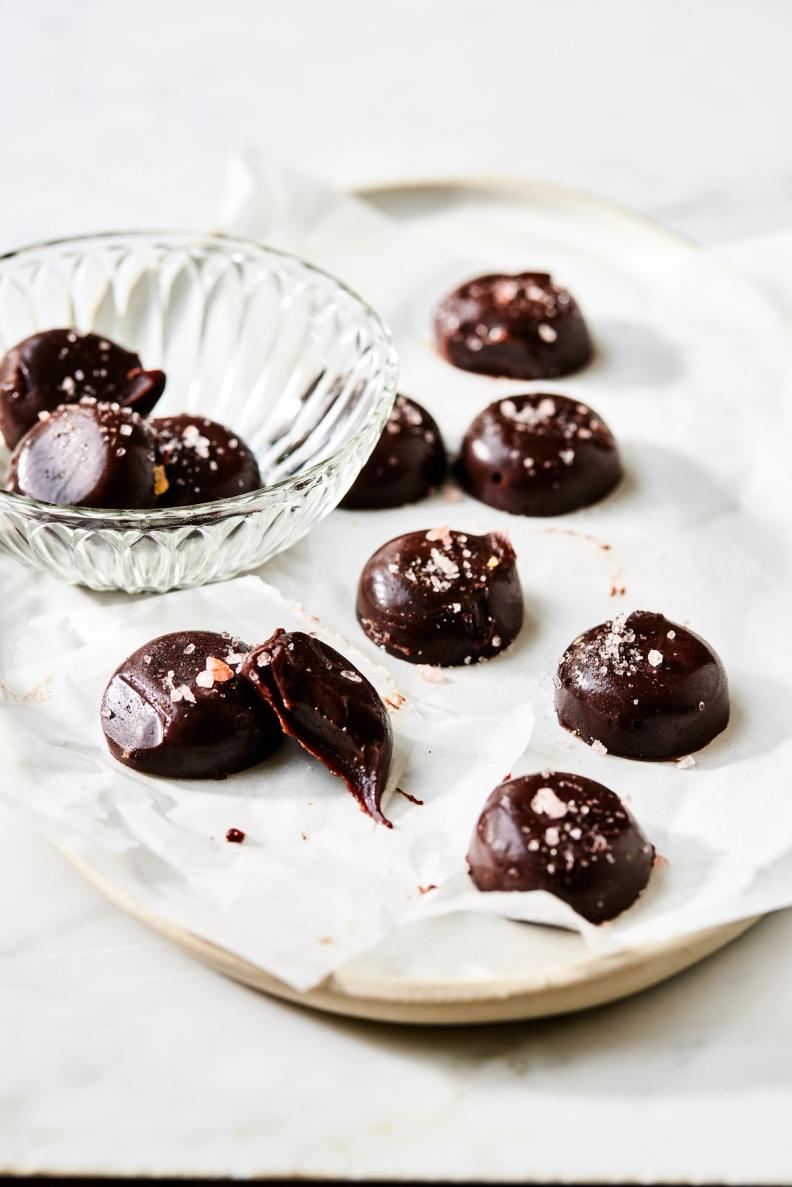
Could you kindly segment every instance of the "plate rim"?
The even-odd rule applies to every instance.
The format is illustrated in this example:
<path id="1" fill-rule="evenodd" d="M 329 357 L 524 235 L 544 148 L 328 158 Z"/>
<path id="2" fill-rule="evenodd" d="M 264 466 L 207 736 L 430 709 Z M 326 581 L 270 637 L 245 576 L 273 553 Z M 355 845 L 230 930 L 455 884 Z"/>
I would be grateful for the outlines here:
<path id="1" fill-rule="evenodd" d="M 547 179 L 497 172 L 467 172 L 460 174 L 403 176 L 376 178 L 354 184 L 349 192 L 367 201 L 373 201 L 377 194 L 396 193 L 415 189 L 438 190 L 446 188 L 490 190 L 494 193 L 505 193 L 525 197 L 533 195 L 596 207 L 607 213 L 629 221 L 668 238 L 680 245 L 696 250 L 706 251 L 707 247 L 685 233 L 669 227 L 652 216 L 623 205 L 617 200 L 606 197 L 590 190 Z"/>
<path id="2" fill-rule="evenodd" d="M 332 973 L 314 988 L 302 992 L 222 946 L 147 910 L 78 856 L 57 845 L 71 865 L 109 901 L 201 963 L 245 985 L 287 1001 L 324 1012 L 373 1021 L 428 1025 L 484 1024 L 552 1016 L 587 1009 L 626 997 L 663 981 L 720 950 L 763 918 L 755 916 L 715 926 L 684 936 L 610 954 L 590 953 L 572 964 L 538 976 L 448 983 L 413 980 L 406 982 L 341 970 Z"/>

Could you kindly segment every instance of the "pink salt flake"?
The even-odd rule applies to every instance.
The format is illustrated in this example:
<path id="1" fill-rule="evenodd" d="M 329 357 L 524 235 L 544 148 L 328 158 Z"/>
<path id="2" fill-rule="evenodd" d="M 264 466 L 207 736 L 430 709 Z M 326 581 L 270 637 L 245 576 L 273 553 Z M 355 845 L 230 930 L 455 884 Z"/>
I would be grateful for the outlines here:
<path id="1" fill-rule="evenodd" d="M 538 814 L 542 814 L 554 819 L 561 819 L 567 814 L 568 806 L 555 792 L 550 786 L 538 788 L 531 801 L 531 809 Z"/>
<path id="2" fill-rule="evenodd" d="M 592 741 L 591 746 L 592 751 L 600 755 L 607 755 L 608 751 L 604 744 L 600 740 L 596 739 Z"/>
<path id="3" fill-rule="evenodd" d="M 440 684 L 445 682 L 445 677 L 441 669 L 432 665 L 420 664 L 415 667 L 419 678 L 429 684 Z"/>
<path id="4" fill-rule="evenodd" d="M 209 689 L 216 683 L 225 683 L 234 677 L 233 669 L 223 661 L 210 655 L 206 660 L 205 670 L 196 676 L 196 683 L 201 687 Z"/>
<path id="5" fill-rule="evenodd" d="M 212 673 L 213 678 L 216 683 L 221 683 L 226 682 L 234 677 L 234 673 L 230 666 L 222 660 L 212 656 L 206 659 L 206 669 Z"/>
<path id="6" fill-rule="evenodd" d="M 426 532 L 426 540 L 432 542 L 438 542 L 442 543 L 444 547 L 451 547 L 452 539 L 449 527 L 445 525 L 441 527 L 432 529 Z"/>

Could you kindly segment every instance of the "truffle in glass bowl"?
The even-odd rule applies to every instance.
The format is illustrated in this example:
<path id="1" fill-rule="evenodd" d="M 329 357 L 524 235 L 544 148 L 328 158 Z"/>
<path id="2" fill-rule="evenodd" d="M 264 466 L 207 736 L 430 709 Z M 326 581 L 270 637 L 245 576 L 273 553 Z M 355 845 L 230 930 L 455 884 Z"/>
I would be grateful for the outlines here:
<path id="1" fill-rule="evenodd" d="M 187 232 L 132 232 L 91 235 L 28 247 L 0 257 L 0 355 L 38 331 L 62 326 L 103 335 L 140 356 L 146 368 L 159 368 L 167 374 L 165 393 L 155 408 L 157 418 L 189 413 L 229 425 L 252 449 L 264 483 L 260 490 L 194 505 L 128 510 L 62 506 L 0 490 L 0 549 L 34 567 L 97 590 L 160 591 L 221 580 L 256 567 L 294 543 L 335 506 L 356 477 L 378 439 L 394 399 L 398 364 L 388 331 L 377 314 L 341 282 L 293 256 L 240 239 Z"/>

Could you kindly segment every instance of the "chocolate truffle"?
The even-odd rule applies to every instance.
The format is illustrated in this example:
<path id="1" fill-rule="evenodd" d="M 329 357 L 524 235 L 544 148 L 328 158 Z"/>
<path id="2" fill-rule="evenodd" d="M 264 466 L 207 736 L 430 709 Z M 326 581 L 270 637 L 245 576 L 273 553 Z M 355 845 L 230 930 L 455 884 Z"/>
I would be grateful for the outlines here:
<path id="1" fill-rule="evenodd" d="M 129 656 L 114 672 L 102 697 L 101 722 L 109 750 L 120 763 L 147 774 L 179 778 L 220 778 L 252 766 L 267 757 L 282 738 L 276 717 L 238 674 L 249 645 L 227 635 L 204 631 L 185 631 L 156 637 Z"/>
<path id="2" fill-rule="evenodd" d="M 480 536 L 443 528 L 409 533 L 385 543 L 368 561 L 360 578 L 357 600 L 357 616 L 364 631 L 374 643 L 396 657 L 415 663 L 453 667 L 494 657 L 510 645 L 522 627 L 524 609 L 514 550 L 506 537 L 498 532 Z"/>
<path id="3" fill-rule="evenodd" d="M 263 485 L 255 456 L 241 439 L 223 425 L 204 417 L 183 414 L 153 419 L 150 423 L 157 436 L 169 486 L 159 501 L 163 506 L 182 506 L 208 502 L 258 490 Z"/>
<path id="4" fill-rule="evenodd" d="M 130 407 L 142 415 L 150 413 L 165 388 L 165 374 L 157 370 L 143 371 L 140 356 L 95 333 L 81 334 L 72 329 L 55 329 L 35 334 L 16 345 L 0 360 L 0 429 L 9 448 L 14 448 L 21 438 L 36 422 L 40 413 L 52 411 L 61 404 L 75 403 L 85 396 Z"/>
<path id="5" fill-rule="evenodd" d="M 45 413 L 20 441 L 11 459 L 8 476 L 8 490 L 43 501 L 62 505 L 109 508 L 151 508 L 168 485 L 154 435 L 146 422 L 135 413 L 116 404 L 101 403 L 85 396 L 79 404 L 60 405 L 53 413 Z"/>
<path id="6" fill-rule="evenodd" d="M 436 422 L 422 406 L 399 394 L 377 445 L 352 486 L 340 503 L 343 509 L 370 510 L 399 507 L 423 499 L 444 481 L 447 465 L 445 447 Z"/>
<path id="7" fill-rule="evenodd" d="M 615 917 L 634 903 L 648 884 L 655 852 L 617 795 L 603 785 L 578 775 L 547 771 L 505 781 L 491 793 L 474 830 L 467 859 L 472 880 L 481 891 L 545 891 L 566 902 L 580 915 L 595 924 Z"/>
<path id="8" fill-rule="evenodd" d="M 597 626 L 575 639 L 564 654 L 555 679 L 555 706 L 560 723 L 598 751 L 641 760 L 663 760 L 684 756 L 707 745 L 729 722 L 728 680 L 721 661 L 701 637 L 656 613 L 637 611 Z"/>
<path id="9" fill-rule="evenodd" d="M 342 655 L 316 638 L 300 631 L 288 633 L 280 629 L 247 656 L 242 668 L 243 676 L 277 716 L 283 731 L 334 774 L 343 780 L 363 811 L 380 823 L 392 828 L 379 807 L 389 774 L 393 745 L 392 730 L 387 710 L 372 684 Z"/>
<path id="10" fill-rule="evenodd" d="M 608 427 L 596 413 L 585 404 L 565 396 L 535 393 L 508 397 L 492 403 L 473 420 L 465 435 L 457 467 L 459 483 L 476 499 L 509 513 L 531 516 L 551 516 L 573 511 L 602 499 L 618 484 L 622 473 L 615 441 Z"/>
<path id="11" fill-rule="evenodd" d="M 568 291 L 555 284 L 547 273 L 526 272 L 514 275 L 493 274 L 475 278 L 457 288 L 440 303 L 435 314 L 436 339 L 441 354 L 452 364 L 465 370 L 493 376 L 532 380 L 566 375 L 578 370 L 590 361 L 592 348 L 588 330 L 578 305 Z"/>

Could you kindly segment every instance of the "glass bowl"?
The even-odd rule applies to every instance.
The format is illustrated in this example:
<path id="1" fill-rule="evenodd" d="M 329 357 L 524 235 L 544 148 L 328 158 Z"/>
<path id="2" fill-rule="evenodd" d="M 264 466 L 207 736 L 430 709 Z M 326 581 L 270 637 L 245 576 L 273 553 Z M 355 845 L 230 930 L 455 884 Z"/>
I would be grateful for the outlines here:
<path id="1" fill-rule="evenodd" d="M 159 591 L 217 581 L 251 569 L 293 544 L 336 505 L 357 475 L 379 437 L 396 391 L 397 361 L 388 330 L 375 312 L 339 281 L 295 257 L 250 242 L 216 235 L 181 232 L 130 232 L 93 235 L 32 246 L 0 257 L 0 353 L 37 330 L 66 326 L 98 332 L 139 353 L 146 367 L 160 367 L 167 372 L 167 388 L 155 414 L 194 412 L 225 423 L 249 444 L 257 458 L 265 485 L 260 491 L 196 506 L 146 511 L 60 507 L 0 490 L 0 548 L 29 565 L 96 590 Z"/>

